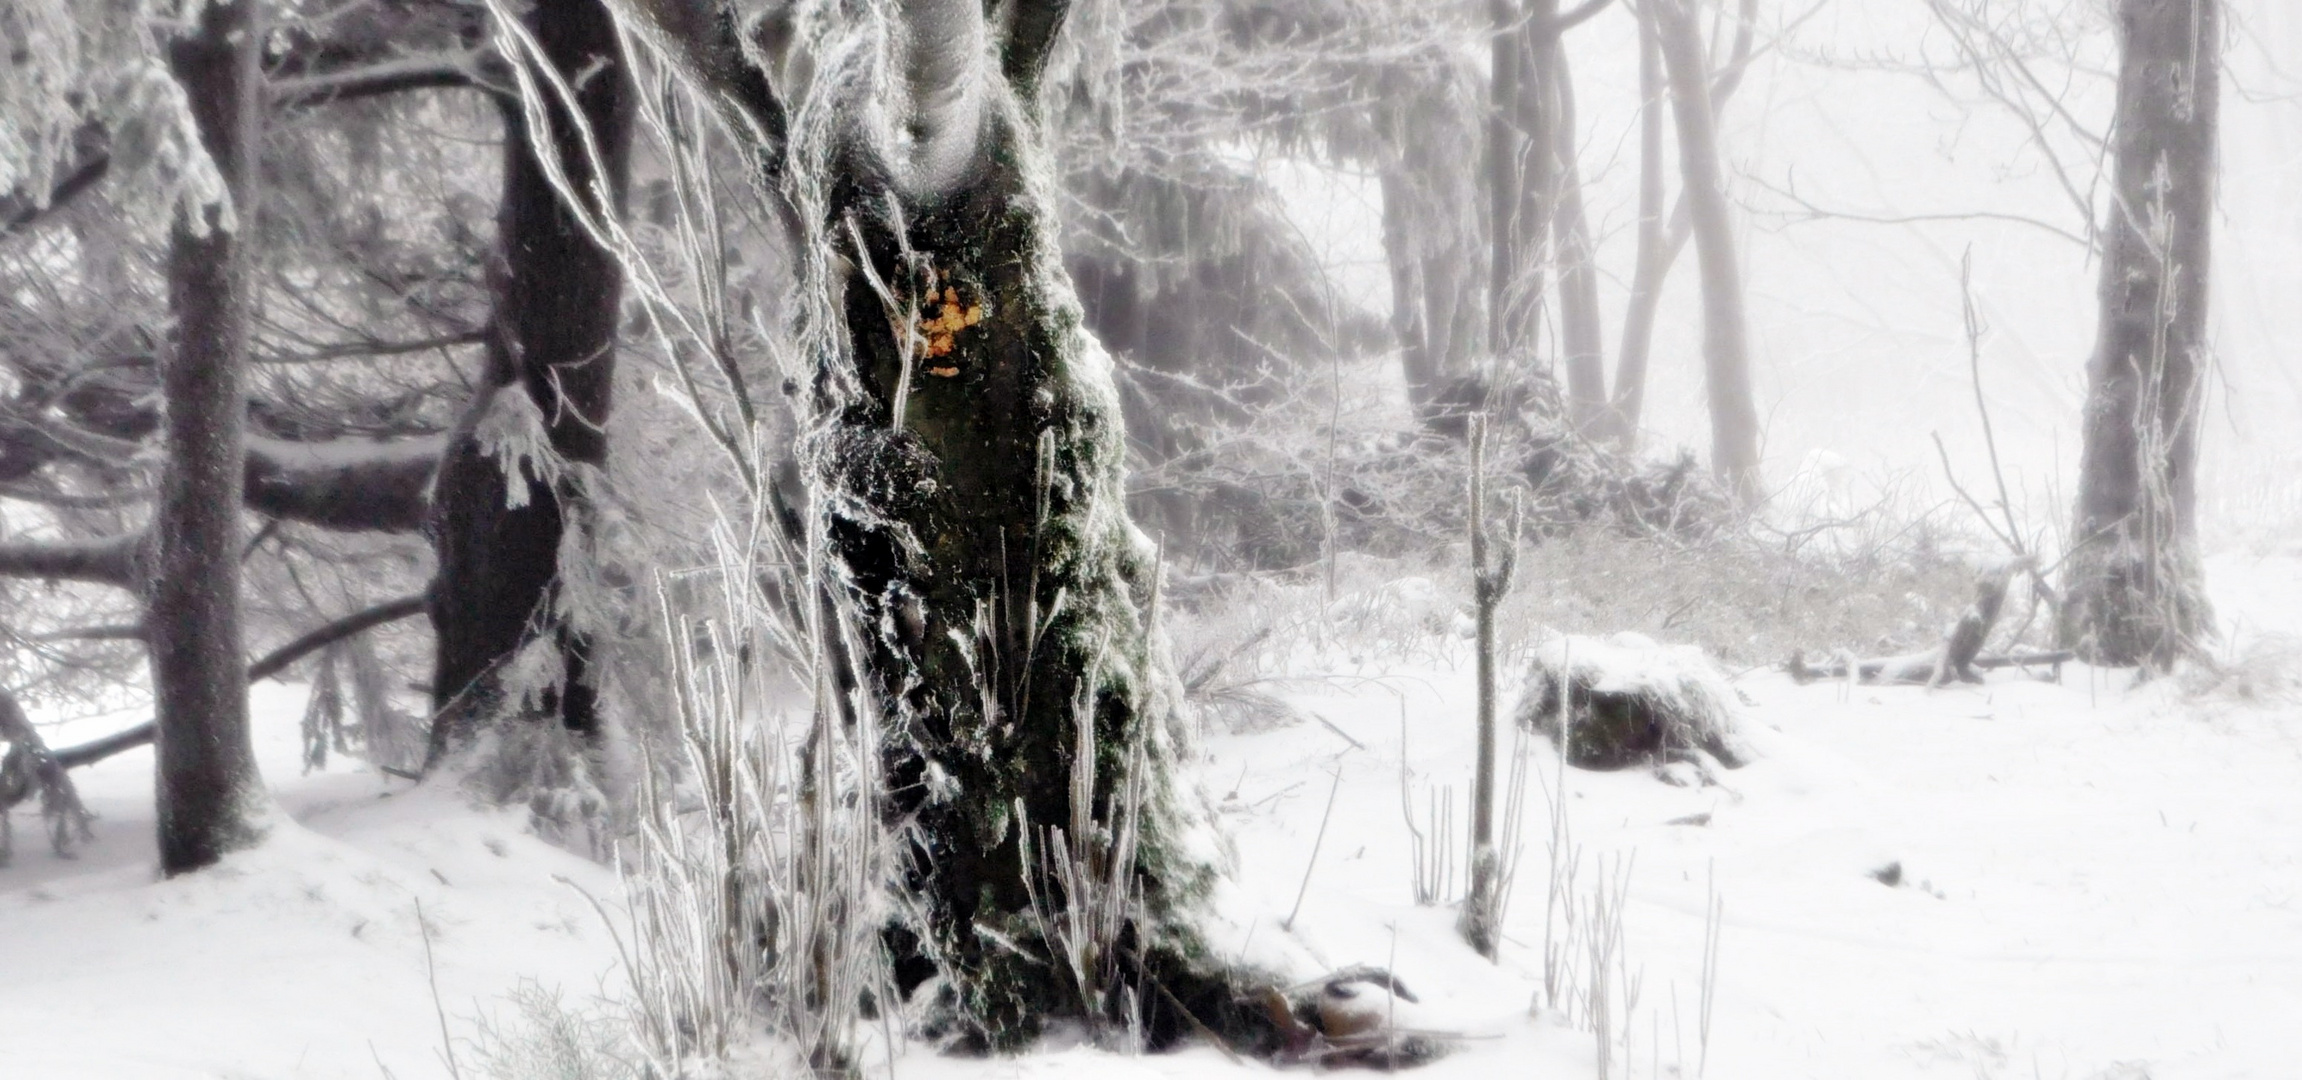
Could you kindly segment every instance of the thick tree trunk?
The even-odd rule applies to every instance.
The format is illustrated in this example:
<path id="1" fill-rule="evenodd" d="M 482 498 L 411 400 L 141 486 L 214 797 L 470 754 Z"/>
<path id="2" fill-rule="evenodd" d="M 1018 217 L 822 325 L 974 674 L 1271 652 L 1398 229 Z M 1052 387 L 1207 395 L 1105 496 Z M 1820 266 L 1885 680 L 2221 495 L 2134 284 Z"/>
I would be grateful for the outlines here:
<path id="1" fill-rule="evenodd" d="M 553 65 L 571 83 L 608 175 L 596 176 L 576 128 L 554 99 L 545 109 L 553 128 L 536 139 L 517 109 L 507 109 L 493 321 L 487 343 L 485 383 L 438 470 L 430 527 L 439 565 L 430 609 L 436 637 L 431 759 L 435 762 L 506 707 L 500 683 L 511 658 L 532 642 L 548 642 L 559 660 L 559 679 L 539 696 L 546 715 L 572 731 L 590 736 L 599 726 L 597 691 L 591 676 L 591 639 L 559 612 L 560 561 L 570 529 L 581 528 L 580 467 L 605 465 L 622 277 L 616 261 L 588 237 L 549 180 L 533 146 L 547 145 L 574 191 L 589 195 L 598 184 L 618 198 L 624 187 L 631 128 L 626 76 L 611 17 L 598 0 L 537 6 L 527 23 Z M 557 460 L 537 468 L 487 433 L 538 429 Z"/>
<path id="2" fill-rule="evenodd" d="M 180 208 L 171 235 L 167 282 L 177 330 L 162 367 L 165 460 L 154 522 L 154 550 L 147 616 L 158 730 L 157 815 L 162 869 L 172 875 L 202 868 L 262 838 L 257 813 L 263 794 L 250 740 L 239 602 L 245 372 L 252 317 L 252 251 L 244 239 L 256 229 L 262 23 L 259 0 L 208 4 L 193 34 L 169 44 L 170 66 L 184 88 L 203 142 L 230 192 L 227 205 Z"/>
<path id="3" fill-rule="evenodd" d="M 1215 877 L 1211 836 L 1176 769 L 1180 694 L 1152 625 L 1153 549 L 1124 513 L 1122 426 L 1108 357 L 1087 332 L 1058 252 L 1035 121 L 1007 75 L 980 63 L 983 8 L 971 0 L 920 3 L 908 35 L 921 52 L 903 58 L 917 122 L 909 148 L 889 148 L 883 169 L 853 167 L 876 148 L 861 147 L 835 175 L 827 235 L 853 263 L 833 284 L 844 322 L 844 349 L 830 350 L 820 383 L 833 417 L 811 457 L 830 491 L 829 543 L 850 588 L 862 669 L 885 718 L 887 813 L 909 844 L 904 890 L 921 908 L 894 937 L 907 984 L 934 970 L 946 979 L 945 1016 L 985 1046 L 1016 1047 L 1053 1014 L 1121 1019 L 1126 987 L 1138 987 L 1154 1044 L 1202 1024 L 1234 1032 L 1258 1022 L 1235 1005 L 1222 958 L 1208 956 L 1193 927 Z M 1119 902 L 1125 929 L 1097 944 L 1086 975 L 1037 957 L 1067 955 L 1054 914 Z M 1089 871 L 1074 892 L 1057 871 L 1065 859 Z"/>
<path id="4" fill-rule="evenodd" d="M 2060 634 L 2066 645 L 2094 663 L 2165 665 L 2196 649 L 2210 628 L 2196 544 L 2195 471 L 2205 355 L 2221 41 L 2220 0 L 2120 0 L 2118 15 L 2122 52 L 2112 150 L 2114 183 L 2100 283 L 2098 340 L 2089 368 L 2080 477 Z"/>
<path id="5" fill-rule="evenodd" d="M 1754 505 L 1763 498 L 1759 468 L 1759 422 L 1751 381 L 1745 301 L 1724 186 L 1711 94 L 1710 73 L 1699 28 L 1688 0 L 1651 0 L 1652 14 L 1672 97 L 1682 179 L 1696 247 L 1703 294 L 1705 383 L 1712 422 L 1712 468 L 1745 506 Z"/>

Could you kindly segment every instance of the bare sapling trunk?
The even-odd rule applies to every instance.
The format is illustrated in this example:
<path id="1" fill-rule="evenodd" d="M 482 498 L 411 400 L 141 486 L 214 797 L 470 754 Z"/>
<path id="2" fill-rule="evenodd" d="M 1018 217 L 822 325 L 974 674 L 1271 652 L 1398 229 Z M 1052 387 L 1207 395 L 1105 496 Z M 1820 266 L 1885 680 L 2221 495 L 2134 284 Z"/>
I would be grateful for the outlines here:
<path id="1" fill-rule="evenodd" d="M 2099 325 L 2082 425 L 2082 459 L 2059 634 L 2064 644 L 2092 662 L 2163 669 L 2198 649 L 2212 625 L 2201 583 L 2195 514 L 2197 443 L 2206 366 L 2211 220 L 2215 176 L 2221 23 L 2219 0 L 2120 0 L 2117 15 L 2122 51 L 2112 145 L 2113 189 L 2099 289 Z"/>
<path id="2" fill-rule="evenodd" d="M 600 725 L 590 634 L 564 612 L 562 556 L 571 533 L 583 528 L 585 475 L 606 463 L 623 272 L 614 258 L 589 236 L 550 178 L 555 169 L 581 198 L 620 198 L 625 182 L 631 126 L 626 77 L 612 18 L 600 0 L 537 5 L 525 20 L 543 54 L 573 89 L 578 118 L 548 92 L 537 113 L 506 106 L 497 264 L 490 279 L 494 313 L 485 346 L 485 376 L 438 469 L 429 526 L 439 566 L 430 606 L 436 636 L 432 764 L 513 705 L 502 684 L 515 656 L 530 646 L 549 649 L 558 662 L 553 686 L 515 688 L 539 700 L 543 719 L 589 737 Z"/>
<path id="3" fill-rule="evenodd" d="M 171 232 L 166 274 L 176 331 L 161 370 L 165 455 L 154 523 L 146 615 L 157 719 L 156 811 L 162 869 L 172 875 L 200 869 L 261 840 L 260 803 L 264 796 L 250 739 L 239 598 L 244 405 L 253 302 L 252 236 L 257 220 L 263 21 L 259 0 L 209 3 L 193 32 L 169 44 L 169 66 L 183 87 L 204 146 L 229 196 L 208 205 L 180 204 Z"/>
<path id="4" fill-rule="evenodd" d="M 1672 99 L 1682 180 L 1697 253 L 1703 295 L 1705 384 L 1711 419 L 1713 469 L 1745 507 L 1756 505 L 1763 497 L 1760 472 L 1759 424 L 1751 378 L 1745 299 L 1725 189 L 1712 97 L 1711 74 L 1691 0 L 1651 0 L 1650 5 Z"/>
<path id="5" fill-rule="evenodd" d="M 1500 552 L 1493 552 L 1486 521 L 1485 453 L 1488 433 L 1486 416 L 1474 415 L 1470 427 L 1470 480 L 1468 504 L 1476 629 L 1476 751 L 1473 782 L 1470 845 L 1470 885 L 1458 926 L 1467 943 L 1490 960 L 1497 958 L 1500 941 L 1501 896 L 1508 884 L 1502 880 L 1503 857 L 1497 848 L 1495 815 L 1498 738 L 1496 715 L 1497 675 L 1496 611 L 1509 590 L 1515 568 L 1518 531 L 1515 514 L 1508 540 Z"/>

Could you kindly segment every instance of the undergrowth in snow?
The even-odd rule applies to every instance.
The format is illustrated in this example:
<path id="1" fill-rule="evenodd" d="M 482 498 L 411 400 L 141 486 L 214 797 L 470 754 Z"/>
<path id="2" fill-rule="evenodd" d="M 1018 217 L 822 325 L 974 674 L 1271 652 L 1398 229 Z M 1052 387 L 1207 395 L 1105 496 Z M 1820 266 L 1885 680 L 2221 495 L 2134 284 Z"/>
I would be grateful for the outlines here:
<path id="1" fill-rule="evenodd" d="M 2294 1076 L 2302 1042 L 2302 750 L 2302 560 L 2237 556 L 2209 565 L 2225 635 L 2218 665 L 2137 688 L 2128 672 L 2068 667 L 2059 686 L 1997 671 L 1980 687 L 1799 686 L 1770 671 L 1733 679 L 1753 762 L 1693 788 L 1660 784 L 1647 771 L 1564 771 L 1543 742 L 1525 741 L 1520 860 L 1499 964 L 1462 946 L 1451 906 L 1418 903 L 1407 804 L 1428 837 L 1442 801 L 1461 824 L 1471 756 L 1471 661 L 1443 582 L 1396 582 L 1288 603 L 1333 612 L 1337 630 L 1258 642 L 1270 665 L 1236 676 L 1268 699 L 1255 724 L 1212 716 L 1194 772 L 1237 851 L 1213 947 L 1302 978 L 1362 963 L 1390 968 L 1419 1000 L 1397 1002 L 1394 1024 L 1453 1044 L 1424 1076 L 1609 1077 L 1908 1077 L 2111 1080 Z M 0 1035 L 7 1077 L 444 1077 L 507 1077 L 636 1076 L 621 1030 L 616 946 L 585 891 L 622 910 L 613 871 L 536 837 L 520 813 L 475 809 L 464 795 L 379 776 L 349 762 L 300 776 L 296 727 L 305 687 L 259 686 L 257 732 L 281 813 L 268 844 L 198 876 L 154 880 L 148 749 L 105 761 L 79 776 L 99 834 L 77 862 L 26 849 L 0 876 Z M 1058 1037 L 1021 1058 L 961 1059 L 905 1048 L 891 1074 L 908 1078 L 1138 1078 L 1267 1074 L 1206 1045 L 1166 1056 L 1122 1056 Z M 134 718 L 76 720 L 50 740 L 68 744 Z M 1180 617 L 1172 633 L 1188 648 L 1201 625 Z M 865 1075 L 889 1074 L 882 1040 Z M 1459 880 L 1428 887 L 1450 901 Z"/>

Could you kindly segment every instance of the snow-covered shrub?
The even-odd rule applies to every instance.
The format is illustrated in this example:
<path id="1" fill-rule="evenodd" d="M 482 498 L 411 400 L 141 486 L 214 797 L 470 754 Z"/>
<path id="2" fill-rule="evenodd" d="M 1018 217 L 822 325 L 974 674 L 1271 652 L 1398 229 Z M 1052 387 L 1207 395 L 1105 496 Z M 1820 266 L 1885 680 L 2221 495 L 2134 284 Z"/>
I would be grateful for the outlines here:
<path id="1" fill-rule="evenodd" d="M 493 1080 L 640 1080 L 648 1075 L 616 1017 L 601 1008 L 569 1004 L 558 991 L 527 981 L 509 995 L 512 1016 L 480 1016 L 470 1046 L 474 1076 Z"/>
<path id="2" fill-rule="evenodd" d="M 1564 752 L 1569 762 L 1580 768 L 1615 769 L 1650 762 L 1709 758 L 1729 767 L 1739 767 L 1748 756 L 1736 739 L 1738 698 L 1716 666 L 1697 647 L 1662 644 L 1628 631 L 1604 639 L 1558 634 L 1538 644 L 1516 716 L 1522 726 L 1561 741 L 1561 717 L 1565 718 Z"/>

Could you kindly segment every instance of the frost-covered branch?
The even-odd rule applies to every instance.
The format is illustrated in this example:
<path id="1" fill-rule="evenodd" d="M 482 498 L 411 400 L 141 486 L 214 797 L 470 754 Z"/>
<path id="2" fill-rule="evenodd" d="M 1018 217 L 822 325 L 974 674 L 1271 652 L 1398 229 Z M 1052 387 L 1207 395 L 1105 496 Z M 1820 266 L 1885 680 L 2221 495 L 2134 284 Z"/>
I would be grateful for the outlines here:
<path id="1" fill-rule="evenodd" d="M 247 439 L 244 502 L 250 508 L 271 516 L 337 530 L 407 532 L 422 528 L 430 511 L 430 485 L 446 447 L 445 435 L 380 443 L 357 440 L 301 442 L 255 437 Z"/>
<path id="2" fill-rule="evenodd" d="M 492 50 L 476 49 L 458 53 L 396 57 L 371 63 L 269 80 L 265 89 L 271 106 L 278 109 L 289 109 L 425 89 L 474 87 L 494 93 L 499 80 L 487 77 L 491 66 L 498 66 Z"/>

